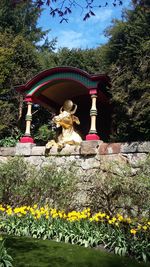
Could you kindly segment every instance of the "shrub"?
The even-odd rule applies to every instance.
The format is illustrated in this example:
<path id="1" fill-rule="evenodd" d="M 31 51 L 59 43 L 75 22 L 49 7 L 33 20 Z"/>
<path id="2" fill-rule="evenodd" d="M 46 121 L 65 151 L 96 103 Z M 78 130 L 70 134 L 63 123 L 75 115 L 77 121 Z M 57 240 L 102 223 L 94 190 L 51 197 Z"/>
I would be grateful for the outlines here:
<path id="1" fill-rule="evenodd" d="M 122 165 L 118 166 L 118 163 L 111 163 L 101 167 L 101 171 L 99 171 L 91 177 L 92 183 L 92 188 L 89 193 L 89 196 L 91 200 L 91 206 L 94 211 L 101 209 L 111 215 L 117 212 L 122 212 L 129 216 L 139 216 L 143 215 L 149 217 L 150 217 L 150 164 L 150 156 L 144 161 L 139 162 L 134 167 L 130 164 L 123 166 Z"/>
<path id="2" fill-rule="evenodd" d="M 56 135 L 56 133 L 52 128 L 52 127 L 46 124 L 43 125 L 39 128 L 37 132 L 34 136 L 36 141 L 41 145 L 43 145 L 49 140 L 55 139 Z"/>
<path id="3" fill-rule="evenodd" d="M 17 139 L 11 136 L 10 137 L 6 137 L 0 140 L 0 146 L 3 147 L 11 147 L 16 146 L 17 143 L 19 138 Z"/>
<path id="4" fill-rule="evenodd" d="M 3 163 L 0 164 L 0 182 L 1 180 L 0 187 L 0 198 L 2 203 L 15 205 L 16 203 L 21 204 L 22 204 L 27 201 L 28 204 L 28 199 L 26 198 L 30 190 L 30 187 L 36 176 L 37 170 L 36 172 L 35 168 L 27 164 L 22 157 L 16 157 L 14 158 L 10 158 L 7 162 Z"/>
<path id="5" fill-rule="evenodd" d="M 15 157 L 10 159 L 5 163 L 0 163 L 0 199 L 1 203 L 8 204 L 12 205 L 12 206 L 25 204 L 32 205 L 32 203 L 49 203 L 53 206 L 57 206 L 69 208 L 74 191 L 75 185 L 75 178 L 73 174 L 70 169 L 67 170 L 62 167 L 61 169 L 57 169 L 55 165 L 51 165 L 43 167 L 39 170 L 25 161 L 22 157 Z"/>
<path id="6" fill-rule="evenodd" d="M 20 130 L 16 129 L 14 129 L 14 131 L 12 135 L 10 136 L 6 136 L 2 139 L 0 139 L 0 146 L 3 147 L 10 147 L 17 146 L 15 145 L 19 142 L 18 141 L 23 134 Z"/>
<path id="7" fill-rule="evenodd" d="M 81 181 L 81 177 L 78 177 L 78 169 L 74 164 L 67 167 L 62 166 L 58 167 L 54 163 L 50 163 L 45 166 L 38 169 L 34 166 L 28 163 L 21 157 L 9 159 L 6 163 L 0 163 L 0 201 L 5 204 L 18 205 L 32 205 L 33 203 L 48 204 L 54 207 L 65 208 L 63 209 L 69 210 L 77 207 L 79 201 L 78 197 L 83 188 L 86 195 L 85 202 L 82 208 L 86 206 L 90 207 L 93 211 L 102 210 L 108 214 L 112 215 L 118 212 L 120 212 L 127 216 L 134 216 L 138 217 L 143 216 L 150 217 L 150 181 L 149 177 L 150 169 L 149 170 L 150 156 L 143 162 L 139 162 L 134 168 L 129 164 L 125 166 L 120 166 L 116 163 L 106 164 L 101 164 L 100 170 L 94 173 L 90 174 L 89 181 L 84 182 L 84 173 L 82 173 L 82 188 L 80 188 Z M 84 185 L 89 185 L 84 187 Z"/>
<path id="8" fill-rule="evenodd" d="M 70 208 L 72 200 L 73 200 L 75 189 L 76 179 L 71 166 L 66 169 L 62 166 L 62 167 L 58 169 L 59 168 L 54 165 L 49 165 L 44 167 L 40 169 L 40 174 L 38 177 L 37 185 L 40 190 L 40 194 L 39 199 L 40 197 L 40 203 L 45 203 L 45 201 L 53 206 L 67 209 Z"/>

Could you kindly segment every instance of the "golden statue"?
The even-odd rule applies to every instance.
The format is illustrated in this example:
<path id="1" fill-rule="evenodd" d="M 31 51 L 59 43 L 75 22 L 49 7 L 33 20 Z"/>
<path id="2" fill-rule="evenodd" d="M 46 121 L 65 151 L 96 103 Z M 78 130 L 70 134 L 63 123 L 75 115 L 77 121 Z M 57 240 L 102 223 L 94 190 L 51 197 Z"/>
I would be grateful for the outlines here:
<path id="1" fill-rule="evenodd" d="M 80 122 L 78 118 L 79 117 L 74 116 L 75 113 L 77 109 L 77 105 L 75 104 L 70 100 L 66 100 L 63 105 L 60 109 L 60 114 L 54 117 L 52 121 L 55 123 L 57 128 L 60 127 L 62 127 L 62 132 L 58 137 L 58 139 L 56 143 L 54 140 L 49 141 L 46 145 L 46 149 L 50 149 L 54 145 L 60 148 L 64 147 L 65 144 L 75 145 L 79 145 L 82 141 L 81 137 L 80 136 L 74 129 L 74 123 L 78 124 L 79 126 Z"/>

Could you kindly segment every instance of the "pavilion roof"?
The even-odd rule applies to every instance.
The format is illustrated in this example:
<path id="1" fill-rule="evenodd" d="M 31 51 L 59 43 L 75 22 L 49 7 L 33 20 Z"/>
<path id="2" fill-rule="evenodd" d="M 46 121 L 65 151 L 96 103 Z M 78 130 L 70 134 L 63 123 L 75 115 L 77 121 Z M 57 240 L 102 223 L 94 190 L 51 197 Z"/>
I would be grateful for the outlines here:
<path id="1" fill-rule="evenodd" d="M 104 89 L 109 86 L 110 88 L 110 80 L 107 74 L 90 74 L 78 68 L 72 67 L 57 67 L 55 68 L 48 69 L 41 72 L 35 76 L 25 84 L 14 87 L 18 92 L 22 93 L 26 99 L 32 99 L 33 103 L 38 103 L 44 106 L 55 108 L 59 107 L 63 103 L 65 99 L 85 95 L 87 95 L 89 90 L 94 88 L 98 89 L 100 97 L 104 99 L 107 98 L 107 91 Z"/>

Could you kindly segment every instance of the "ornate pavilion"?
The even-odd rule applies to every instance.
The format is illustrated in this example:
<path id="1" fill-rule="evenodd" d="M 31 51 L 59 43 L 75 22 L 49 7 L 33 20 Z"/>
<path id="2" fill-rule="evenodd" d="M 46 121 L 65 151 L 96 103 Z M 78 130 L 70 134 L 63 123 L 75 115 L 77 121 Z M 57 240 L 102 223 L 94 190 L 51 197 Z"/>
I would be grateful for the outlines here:
<path id="1" fill-rule="evenodd" d="M 111 129 L 111 106 L 109 102 L 109 96 L 108 89 L 110 86 L 110 81 L 109 77 L 105 74 L 99 74 L 91 75 L 84 71 L 80 69 L 72 67 L 58 67 L 43 71 L 34 77 L 24 85 L 17 86 L 16 88 L 19 93 L 23 94 L 24 100 L 27 104 L 26 126 L 25 135 L 21 138 L 20 142 L 25 143 L 34 143 L 34 137 L 31 137 L 30 131 L 32 120 L 32 104 L 38 104 L 58 114 L 60 108 L 63 104 L 66 99 L 69 99 L 76 103 L 78 107 L 76 113 L 80 121 L 80 125 L 78 126 L 78 130 L 82 136 L 83 140 L 98 140 L 100 139 L 106 141 L 110 135 Z"/>

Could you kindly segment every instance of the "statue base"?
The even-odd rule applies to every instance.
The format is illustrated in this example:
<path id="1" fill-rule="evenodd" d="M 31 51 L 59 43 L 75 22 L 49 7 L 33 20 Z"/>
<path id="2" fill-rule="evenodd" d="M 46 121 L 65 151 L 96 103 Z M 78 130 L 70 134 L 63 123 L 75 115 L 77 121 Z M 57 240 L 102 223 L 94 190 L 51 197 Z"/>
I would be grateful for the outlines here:
<path id="1" fill-rule="evenodd" d="M 100 137 L 96 134 L 89 134 L 87 135 L 86 136 L 86 141 L 95 140 L 100 140 Z"/>
<path id="2" fill-rule="evenodd" d="M 22 143 L 30 143 L 34 144 L 34 139 L 32 137 L 28 136 L 23 136 L 20 140 L 19 142 Z"/>

